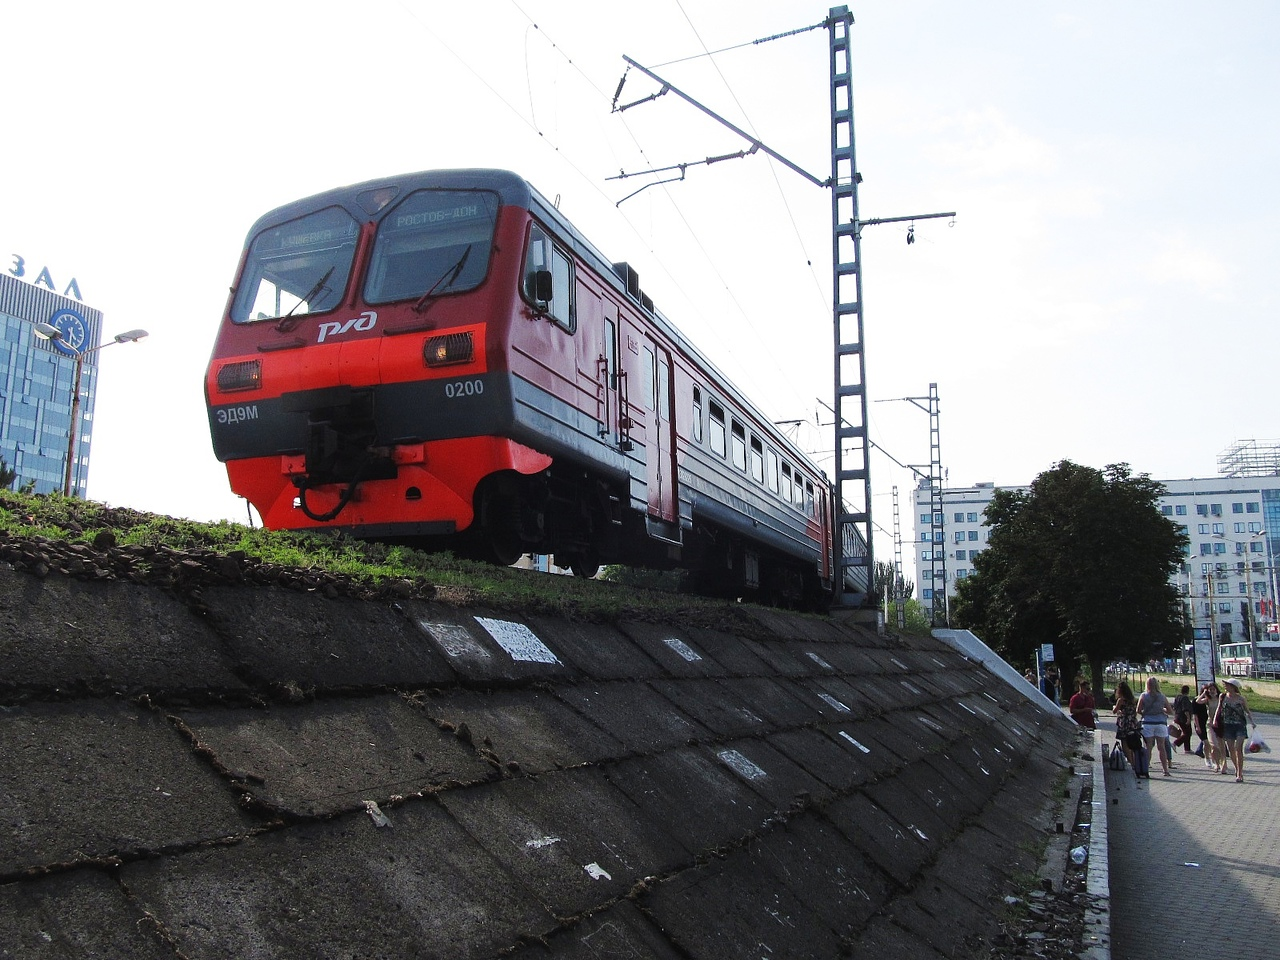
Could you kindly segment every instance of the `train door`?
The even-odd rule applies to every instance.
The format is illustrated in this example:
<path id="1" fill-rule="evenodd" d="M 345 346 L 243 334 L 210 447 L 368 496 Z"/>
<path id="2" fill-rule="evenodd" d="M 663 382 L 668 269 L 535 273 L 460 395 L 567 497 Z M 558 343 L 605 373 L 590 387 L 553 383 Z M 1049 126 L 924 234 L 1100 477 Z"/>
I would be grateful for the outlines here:
<path id="1" fill-rule="evenodd" d="M 672 382 L 670 352 L 647 336 L 642 358 L 645 383 L 645 402 L 649 424 L 646 437 L 647 445 L 646 455 L 648 490 L 648 511 L 651 517 L 673 523 L 677 516 L 676 474 L 675 465 L 675 426 L 673 416 Z"/>
<path id="2" fill-rule="evenodd" d="M 600 436 L 605 442 L 623 449 L 630 449 L 624 444 L 627 424 L 621 405 L 625 396 L 620 392 L 624 389 L 625 377 L 620 373 L 618 348 L 619 336 L 616 306 L 606 301 L 603 303 L 602 342 L 601 351 L 597 363 L 598 388 L 600 397 Z"/>

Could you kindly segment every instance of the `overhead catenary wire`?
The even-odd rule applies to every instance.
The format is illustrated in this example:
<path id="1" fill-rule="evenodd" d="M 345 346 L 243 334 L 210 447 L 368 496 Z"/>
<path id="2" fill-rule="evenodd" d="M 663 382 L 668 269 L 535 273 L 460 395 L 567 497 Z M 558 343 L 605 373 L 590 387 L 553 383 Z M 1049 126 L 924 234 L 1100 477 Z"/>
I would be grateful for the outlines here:
<path id="1" fill-rule="evenodd" d="M 476 67 L 438 33 L 408 0 L 397 0 L 412 19 L 528 129 L 541 140 L 598 196 L 613 203 L 598 180 L 586 172 L 573 156 L 539 124 L 533 105 L 535 93 L 529 90 L 530 109 L 528 114 L 521 110 Z M 756 344 L 763 347 L 768 341 L 759 329 L 720 267 L 707 244 L 670 191 L 664 187 L 662 192 L 681 225 L 706 261 L 712 273 L 743 323 L 733 331 L 739 334 L 743 326 L 750 331 Z M 606 103 L 613 98 L 585 73 L 566 49 L 515 0 L 510 0 L 512 6 L 555 54 L 566 62 L 593 93 Z M 705 323 L 724 353 L 735 361 L 735 380 L 752 395 L 764 398 L 769 394 L 760 389 L 759 378 L 750 365 L 742 363 L 722 324 Z M 688 271 L 678 273 L 666 264 L 664 255 L 654 247 L 631 216 L 624 211 L 622 220 L 661 269 L 675 290 L 692 305 L 697 302 L 679 278 Z M 779 387 L 791 395 L 796 406 L 804 407 L 804 400 L 792 385 L 792 377 L 773 360 L 777 377 L 770 392 L 776 394 Z M 645 149 L 625 119 L 622 125 L 640 155 L 647 158 Z M 526 87 L 532 87 L 533 79 L 526 61 Z M 811 271 L 812 263 L 802 246 L 800 251 Z M 776 35 L 780 37 L 804 31 L 800 30 Z"/>

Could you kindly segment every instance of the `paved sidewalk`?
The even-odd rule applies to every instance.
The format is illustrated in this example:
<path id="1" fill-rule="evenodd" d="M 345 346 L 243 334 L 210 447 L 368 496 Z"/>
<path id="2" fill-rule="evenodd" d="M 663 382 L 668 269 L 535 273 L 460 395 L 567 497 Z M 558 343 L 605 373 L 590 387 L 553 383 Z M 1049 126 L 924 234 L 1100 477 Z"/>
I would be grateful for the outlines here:
<path id="1" fill-rule="evenodd" d="M 1106 771 L 1112 955 L 1119 960 L 1165 960 L 1172 956 L 1230 957 L 1234 960 L 1271 960 L 1280 954 L 1275 932 L 1280 909 L 1280 718 L 1257 714 L 1258 729 L 1274 752 L 1245 755 L 1244 784 L 1236 783 L 1229 763 L 1227 775 L 1215 775 L 1198 756 L 1177 753 L 1171 778 L 1162 777 L 1157 757 L 1150 780 L 1137 781 L 1131 770 Z M 1101 724 L 1107 749 L 1114 740 L 1114 725 L 1105 717 Z"/>

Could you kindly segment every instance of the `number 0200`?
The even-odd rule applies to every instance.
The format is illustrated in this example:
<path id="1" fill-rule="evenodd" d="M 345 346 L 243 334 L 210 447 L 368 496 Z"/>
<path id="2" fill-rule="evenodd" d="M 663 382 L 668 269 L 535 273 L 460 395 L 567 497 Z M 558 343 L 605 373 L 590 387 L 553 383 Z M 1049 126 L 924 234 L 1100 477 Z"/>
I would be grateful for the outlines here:
<path id="1" fill-rule="evenodd" d="M 444 388 L 446 397 L 450 399 L 467 396 L 473 396 L 483 394 L 484 385 L 482 380 L 475 379 L 446 383 Z"/>

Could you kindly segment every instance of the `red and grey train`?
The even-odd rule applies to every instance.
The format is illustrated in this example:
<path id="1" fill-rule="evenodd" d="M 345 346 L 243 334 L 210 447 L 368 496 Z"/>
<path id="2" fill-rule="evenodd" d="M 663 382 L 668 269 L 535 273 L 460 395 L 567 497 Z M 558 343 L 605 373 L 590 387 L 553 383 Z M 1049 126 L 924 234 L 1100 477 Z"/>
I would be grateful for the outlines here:
<path id="1" fill-rule="evenodd" d="M 275 209 L 252 226 L 205 377 L 214 454 L 226 464 L 232 490 L 252 502 L 267 528 L 345 532 L 359 538 L 454 549 L 506 565 L 528 552 L 554 554 L 557 563 L 589 576 L 603 563 L 688 569 L 699 592 L 819 605 L 832 589 L 832 489 L 825 475 L 656 310 L 627 263 L 611 263 L 525 180 L 505 170 L 467 169 L 416 173 L 340 188 Z"/>

